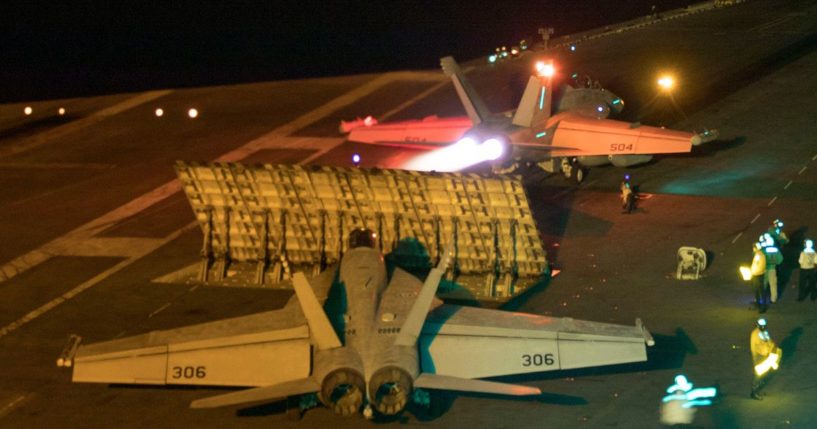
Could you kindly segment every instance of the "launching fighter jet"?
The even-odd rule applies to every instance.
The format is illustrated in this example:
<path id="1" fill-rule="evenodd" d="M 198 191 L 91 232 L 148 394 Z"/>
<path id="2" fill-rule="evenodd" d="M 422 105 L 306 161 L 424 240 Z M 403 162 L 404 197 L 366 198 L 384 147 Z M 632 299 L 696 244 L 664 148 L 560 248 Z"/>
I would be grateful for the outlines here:
<path id="1" fill-rule="evenodd" d="M 348 140 L 355 142 L 429 149 L 447 147 L 440 166 L 433 163 L 425 168 L 440 170 L 453 160 L 469 159 L 474 163 L 491 160 L 495 165 L 506 166 L 520 163 L 536 163 L 549 172 L 561 171 L 580 182 L 584 179 L 585 169 L 610 163 L 621 168 L 649 162 L 654 154 L 690 152 L 692 146 L 716 139 L 717 135 L 713 131 L 697 134 L 608 119 L 609 113 L 621 111 L 623 104 L 622 100 L 609 91 L 599 88 L 574 88 L 568 85 L 555 103 L 553 97 L 553 78 L 556 73 L 553 63 L 538 62 L 535 73 L 530 78 L 514 116 L 492 114 L 470 84 L 453 58 L 445 57 L 441 59 L 442 69 L 451 79 L 467 114 L 463 117 L 440 118 L 434 115 L 421 120 L 379 124 L 371 119 L 341 123 L 341 129 L 349 133 Z M 410 168 L 424 169 L 423 161 Z"/>
<path id="2" fill-rule="evenodd" d="M 389 279 L 373 232 L 361 228 L 350 233 L 349 248 L 336 268 L 329 268 L 310 282 L 299 272 L 291 277 L 296 294 L 284 309 L 88 345 L 74 341 L 57 361 L 60 366 L 73 367 L 73 382 L 83 382 L 179 385 L 248 386 L 252 388 L 192 401 L 193 409 L 256 403 L 315 393 L 322 403 L 339 414 L 396 415 L 410 402 L 414 389 L 435 389 L 517 396 L 541 394 L 537 387 L 479 380 L 485 377 L 646 361 L 646 344 L 652 345 L 652 337 L 637 319 L 635 327 L 442 304 L 434 295 L 449 258 L 445 255 L 424 282 L 397 268 Z M 322 307 L 331 287 L 341 287 L 345 308 L 334 314 Z"/>

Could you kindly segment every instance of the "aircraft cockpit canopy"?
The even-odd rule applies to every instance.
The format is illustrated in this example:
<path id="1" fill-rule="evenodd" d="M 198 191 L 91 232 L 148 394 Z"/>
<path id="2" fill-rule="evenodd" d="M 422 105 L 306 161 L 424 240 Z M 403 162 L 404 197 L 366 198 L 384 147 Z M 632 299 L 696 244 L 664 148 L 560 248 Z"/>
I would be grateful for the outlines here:
<path id="1" fill-rule="evenodd" d="M 376 234 L 372 231 L 368 229 L 364 228 L 357 228 L 350 233 L 349 238 L 349 248 L 352 249 L 362 247 L 376 248 Z"/>

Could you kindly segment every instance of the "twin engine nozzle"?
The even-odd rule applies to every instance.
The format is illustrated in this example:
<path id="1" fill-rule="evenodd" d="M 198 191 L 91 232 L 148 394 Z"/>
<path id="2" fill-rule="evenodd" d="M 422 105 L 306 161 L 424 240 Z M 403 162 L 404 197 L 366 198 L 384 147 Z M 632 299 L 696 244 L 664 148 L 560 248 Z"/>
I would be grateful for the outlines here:
<path id="1" fill-rule="evenodd" d="M 376 371 L 369 381 L 369 403 L 380 414 L 389 416 L 397 414 L 404 410 L 410 400 L 413 388 L 413 379 L 407 371 L 396 366 L 386 366 Z M 343 416 L 349 416 L 359 412 L 364 404 L 366 385 L 364 378 L 359 371 L 351 368 L 339 368 L 329 373 L 324 379 L 322 383 L 319 397 L 322 402 L 336 413 Z"/>

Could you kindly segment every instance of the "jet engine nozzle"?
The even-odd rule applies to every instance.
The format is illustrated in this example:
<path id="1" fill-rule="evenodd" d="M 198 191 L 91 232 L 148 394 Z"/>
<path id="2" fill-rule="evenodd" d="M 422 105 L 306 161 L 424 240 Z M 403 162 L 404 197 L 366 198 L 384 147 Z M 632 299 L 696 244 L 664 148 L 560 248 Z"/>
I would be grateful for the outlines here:
<path id="1" fill-rule="evenodd" d="M 361 373 L 356 370 L 349 368 L 339 368 L 329 373 L 323 380 L 320 392 L 320 399 L 325 405 L 336 413 L 343 416 L 349 416 L 359 411 L 363 403 L 365 388 L 365 382 Z"/>
<path id="2" fill-rule="evenodd" d="M 395 415 L 401 412 L 407 405 L 412 393 L 413 387 L 413 379 L 409 373 L 403 369 L 396 366 L 386 366 L 376 371 L 372 376 L 369 382 L 370 401 L 377 411 L 384 415 Z"/>

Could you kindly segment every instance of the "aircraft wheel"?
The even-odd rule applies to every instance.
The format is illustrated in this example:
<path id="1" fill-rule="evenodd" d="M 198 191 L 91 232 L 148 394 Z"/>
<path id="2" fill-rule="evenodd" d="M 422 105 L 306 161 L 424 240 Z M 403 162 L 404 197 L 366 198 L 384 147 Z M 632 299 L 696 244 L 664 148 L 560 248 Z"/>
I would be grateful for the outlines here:
<path id="1" fill-rule="evenodd" d="M 586 170 L 584 168 L 580 167 L 576 164 L 573 168 L 575 172 L 575 177 L 574 177 L 577 183 L 582 183 L 585 179 L 586 174 Z"/>

